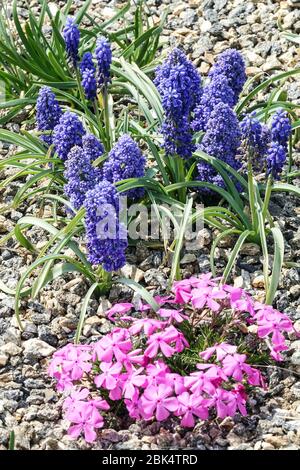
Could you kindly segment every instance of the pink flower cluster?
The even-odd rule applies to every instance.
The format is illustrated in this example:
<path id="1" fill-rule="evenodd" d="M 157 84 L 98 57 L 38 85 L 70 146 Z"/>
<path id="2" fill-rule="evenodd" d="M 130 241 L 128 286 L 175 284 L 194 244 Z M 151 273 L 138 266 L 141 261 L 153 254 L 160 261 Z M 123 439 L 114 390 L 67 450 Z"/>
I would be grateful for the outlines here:
<path id="1" fill-rule="evenodd" d="M 280 360 L 280 351 L 286 349 L 283 332 L 292 331 L 293 327 L 288 317 L 270 307 L 257 303 L 241 289 L 235 289 L 227 285 L 220 285 L 208 275 L 174 283 L 174 297 L 156 298 L 160 308 L 155 314 L 148 305 L 141 305 L 139 311 L 131 314 L 134 310 L 133 303 L 117 303 L 107 313 L 110 319 L 120 325 L 96 342 L 86 346 L 68 344 L 55 353 L 49 367 L 49 375 L 57 380 L 58 391 L 65 391 L 68 395 L 63 404 L 66 419 L 71 423 L 68 433 L 72 438 L 77 438 L 82 432 L 87 442 L 96 440 L 96 431 L 104 425 L 102 413 L 114 407 L 114 402 L 122 400 L 130 416 L 135 419 L 163 421 L 171 416 L 179 418 L 182 426 L 193 427 L 196 419 L 206 420 L 213 416 L 223 419 L 236 413 L 246 414 L 246 386 L 264 386 L 260 371 L 248 364 L 246 354 L 240 354 L 236 346 L 223 342 L 214 345 L 199 353 L 199 361 L 192 372 L 182 375 L 172 370 L 172 364 L 181 353 L 189 348 L 189 344 L 180 328 L 184 321 L 191 326 L 195 323 L 213 321 L 215 316 L 230 311 L 232 327 L 246 321 L 257 326 L 258 338 L 268 338 L 272 356 Z"/>

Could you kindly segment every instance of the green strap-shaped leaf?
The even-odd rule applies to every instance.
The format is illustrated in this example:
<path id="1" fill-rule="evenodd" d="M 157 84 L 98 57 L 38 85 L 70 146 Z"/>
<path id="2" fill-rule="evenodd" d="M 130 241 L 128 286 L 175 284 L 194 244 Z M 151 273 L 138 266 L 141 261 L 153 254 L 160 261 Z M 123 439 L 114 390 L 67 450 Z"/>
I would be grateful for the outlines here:
<path id="1" fill-rule="evenodd" d="M 98 286 L 98 285 L 97 281 L 96 283 L 92 284 L 84 298 L 81 308 L 81 310 L 79 320 L 76 331 L 75 340 L 75 344 L 78 344 L 80 340 L 81 333 L 84 325 L 85 317 L 89 302 L 92 295 Z"/>
<path id="2" fill-rule="evenodd" d="M 123 278 L 119 278 L 115 281 L 127 286 L 131 288 L 136 292 L 151 306 L 154 311 L 156 311 L 159 309 L 159 305 L 156 302 L 151 294 L 142 286 L 135 281 L 131 279 Z"/>
<path id="3" fill-rule="evenodd" d="M 222 282 L 226 282 L 229 275 L 231 271 L 239 252 L 242 246 L 248 237 L 254 233 L 250 230 L 245 230 L 240 236 L 237 241 L 232 251 L 226 266 L 224 270 L 222 278 Z"/>
<path id="4" fill-rule="evenodd" d="M 279 282 L 284 258 L 284 239 L 281 230 L 277 227 L 271 227 L 271 231 L 273 235 L 274 243 L 274 258 L 271 277 L 268 291 L 266 297 L 266 303 L 271 305 L 274 299 Z"/>

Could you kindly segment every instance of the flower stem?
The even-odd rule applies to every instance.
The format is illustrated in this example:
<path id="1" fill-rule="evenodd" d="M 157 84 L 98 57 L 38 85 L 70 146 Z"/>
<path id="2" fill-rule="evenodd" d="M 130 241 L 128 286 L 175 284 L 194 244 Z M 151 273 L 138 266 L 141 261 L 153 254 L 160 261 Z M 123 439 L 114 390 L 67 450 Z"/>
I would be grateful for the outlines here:
<path id="1" fill-rule="evenodd" d="M 180 183 L 185 181 L 184 163 L 183 159 L 176 155 L 175 157 L 174 155 L 175 170 L 175 174 L 176 182 Z M 179 201 L 183 203 L 187 202 L 186 201 L 186 197 L 187 189 L 183 187 L 183 188 L 178 189 L 178 193 Z"/>
<path id="2" fill-rule="evenodd" d="M 112 123 L 111 125 L 112 119 L 111 121 L 110 117 L 109 96 L 107 91 L 107 87 L 105 85 L 102 91 L 104 110 L 104 118 L 106 134 L 106 138 L 108 150 L 110 150 L 114 142 L 114 131 Z"/>
<path id="3" fill-rule="evenodd" d="M 270 175 L 268 179 L 266 188 L 265 195 L 262 212 L 263 218 L 265 222 L 268 212 L 268 208 L 272 190 L 272 186 L 273 180 L 272 176 Z"/>
<path id="4" fill-rule="evenodd" d="M 254 186 L 253 181 L 254 175 L 253 177 L 252 165 L 250 159 L 248 161 L 248 185 L 249 199 L 251 214 L 252 221 L 253 227 L 256 233 L 257 233 L 258 226 L 258 222 L 256 210 L 255 205 Z"/>
<path id="5" fill-rule="evenodd" d="M 75 70 L 77 82 L 80 96 L 80 98 L 83 104 L 85 103 L 85 97 L 83 89 L 81 83 L 81 79 L 79 71 L 77 67 L 76 66 Z"/>
<path id="6" fill-rule="evenodd" d="M 111 288 L 112 284 L 112 275 L 111 273 L 106 271 L 102 266 L 99 266 L 99 267 L 96 272 L 96 275 L 98 279 L 98 289 L 99 295 L 103 295 L 108 293 Z"/>
<path id="7" fill-rule="evenodd" d="M 289 137 L 288 154 L 288 161 L 287 178 L 287 182 L 289 183 L 291 182 L 291 178 L 288 175 L 291 173 L 293 161 L 293 157 L 292 153 L 293 149 L 292 140 L 292 136 Z"/>

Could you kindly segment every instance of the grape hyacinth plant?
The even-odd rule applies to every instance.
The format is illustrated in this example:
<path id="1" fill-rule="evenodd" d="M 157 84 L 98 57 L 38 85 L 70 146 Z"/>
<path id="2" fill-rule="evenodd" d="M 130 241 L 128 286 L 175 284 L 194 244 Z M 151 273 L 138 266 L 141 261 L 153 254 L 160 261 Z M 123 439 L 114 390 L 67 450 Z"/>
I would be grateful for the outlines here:
<path id="1" fill-rule="evenodd" d="M 95 56 L 97 61 L 98 67 L 97 69 L 98 85 L 100 89 L 106 88 L 110 80 L 110 68 L 112 60 L 112 55 L 111 46 L 108 40 L 103 37 L 99 37 L 96 43 Z"/>
<path id="2" fill-rule="evenodd" d="M 103 155 L 104 151 L 104 147 L 100 140 L 95 136 L 92 134 L 84 134 L 82 138 L 82 146 L 84 150 L 87 154 L 89 156 L 90 162 L 93 162 L 102 155 Z"/>
<path id="3" fill-rule="evenodd" d="M 194 111 L 194 117 L 192 123 L 192 127 L 194 131 L 206 131 L 209 120 L 211 114 L 214 110 L 217 104 L 221 102 L 228 105 L 229 105 L 232 109 L 235 103 L 235 98 L 234 93 L 232 89 L 229 85 L 228 80 L 225 75 L 216 75 L 204 88 L 199 104 L 196 107 Z"/>
<path id="4" fill-rule="evenodd" d="M 76 114 L 68 111 L 63 113 L 58 123 L 55 127 L 53 133 L 53 143 L 57 154 L 62 161 L 67 160 L 69 153 L 73 146 L 77 145 L 78 146 L 82 146 L 82 138 L 86 132 L 84 128 L 82 123 Z"/>
<path id="5" fill-rule="evenodd" d="M 162 66 L 158 67 L 154 81 L 162 98 L 162 105 L 165 112 L 165 121 L 162 127 L 162 133 L 164 137 L 164 143 L 163 145 L 167 155 L 177 155 L 185 159 L 190 158 L 195 147 L 192 143 L 192 133 L 190 123 L 191 113 L 199 102 L 202 93 L 200 76 L 192 63 L 188 61 L 184 53 L 179 49 L 174 49 Z"/>
<path id="6" fill-rule="evenodd" d="M 120 213 L 121 209 L 120 202 L 120 198 L 116 189 L 110 182 L 104 180 L 86 193 L 86 197 L 84 201 L 84 205 L 86 212 L 85 216 L 88 256 L 90 262 L 95 265 L 101 265 L 105 270 L 109 272 L 117 270 L 124 266 L 126 262 L 125 251 L 128 245 L 126 228 L 120 218 Z"/>
<path id="7" fill-rule="evenodd" d="M 241 141 L 241 133 L 238 120 L 235 114 L 228 104 L 220 102 L 215 107 L 207 123 L 207 129 L 199 147 L 199 149 L 230 165 L 237 171 L 241 165 L 236 157 Z M 201 161 L 197 166 L 199 175 L 198 178 L 204 181 L 220 186 L 225 186 L 224 182 L 218 173 L 212 169 L 210 174 L 207 168 L 207 163 Z M 207 192 L 206 188 L 203 189 Z M 203 177 L 208 179 L 203 179 Z"/>
<path id="8" fill-rule="evenodd" d="M 97 93 L 96 69 L 93 61 L 93 57 L 90 52 L 86 52 L 84 55 L 80 64 L 81 79 L 81 84 L 85 94 L 86 99 L 92 101 L 96 99 Z"/>
<path id="9" fill-rule="evenodd" d="M 65 43 L 67 54 L 72 63 L 75 68 L 79 59 L 79 55 L 78 51 L 80 39 L 80 34 L 78 26 L 75 22 L 73 18 L 69 16 L 66 21 L 65 26 L 63 30 L 63 35 Z"/>
<path id="10" fill-rule="evenodd" d="M 238 103 L 239 96 L 247 79 L 244 60 L 241 54 L 237 50 L 233 49 L 227 49 L 219 55 L 216 62 L 209 72 L 209 76 L 213 81 L 216 76 L 224 75 L 228 79 L 228 84 L 234 93 L 234 104 Z"/>
<path id="11" fill-rule="evenodd" d="M 36 110 L 36 122 L 38 131 L 53 131 L 55 127 L 59 122 L 62 112 L 61 108 L 57 100 L 55 95 L 49 87 L 45 86 L 40 89 L 39 94 L 37 99 Z M 52 134 L 42 134 L 40 138 L 48 145 L 52 144 Z"/>
<path id="12" fill-rule="evenodd" d="M 67 181 L 64 187 L 64 191 L 70 200 L 73 207 L 78 210 L 83 205 L 88 191 L 94 188 L 102 179 L 102 169 L 94 168 L 91 162 L 91 157 L 87 150 L 78 146 L 74 146 L 68 154 L 68 158 L 66 162 L 64 175 Z"/>
<path id="13" fill-rule="evenodd" d="M 104 179 L 112 183 L 118 182 L 130 178 L 139 178 L 144 176 L 145 172 L 146 159 L 137 145 L 130 136 L 125 134 L 126 135 L 121 136 L 109 154 L 108 157 L 103 166 L 103 175 Z M 144 195 L 144 188 L 136 188 L 125 193 L 130 199 L 135 200 L 139 199 Z"/>
<path id="14" fill-rule="evenodd" d="M 258 367 L 251 364 L 252 351 L 246 351 L 243 338 L 250 335 L 259 355 L 267 347 L 272 358 L 278 361 L 282 361 L 282 352 L 287 350 L 285 335 L 294 331 L 293 324 L 287 315 L 254 300 L 245 290 L 225 284 L 221 285 L 208 274 L 173 283 L 172 295 L 165 297 L 157 296 L 158 309 L 154 313 L 150 305 L 141 303 L 137 309 L 133 303 L 118 303 L 105 313 L 115 325 L 111 331 L 89 345 L 74 345 L 70 343 L 54 353 L 47 373 L 57 381 L 57 390 L 65 395 L 63 407 L 65 419 L 70 423 L 68 435 L 75 440 L 82 434 L 87 442 L 94 442 L 97 438 L 97 430 L 103 427 L 105 414 L 122 408 L 122 414 L 126 411 L 133 420 L 164 421 L 171 418 L 179 420 L 182 427 L 193 428 L 198 421 L 207 421 L 215 418 L 219 420 L 239 414 L 247 416 L 247 402 L 249 389 L 256 387 L 265 387 L 265 381 Z M 208 326 L 215 334 L 210 336 L 210 342 L 202 335 Z M 228 343 L 229 337 L 237 339 L 237 344 Z M 251 334 L 246 326 L 251 327 Z M 223 340 L 216 341 L 217 336 Z"/>

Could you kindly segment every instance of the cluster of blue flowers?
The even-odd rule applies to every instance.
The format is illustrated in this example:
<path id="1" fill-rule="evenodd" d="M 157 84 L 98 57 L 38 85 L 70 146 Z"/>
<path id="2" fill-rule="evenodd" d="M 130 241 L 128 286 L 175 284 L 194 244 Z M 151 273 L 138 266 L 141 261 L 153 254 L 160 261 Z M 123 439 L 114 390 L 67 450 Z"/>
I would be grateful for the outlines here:
<path id="1" fill-rule="evenodd" d="M 68 56 L 72 62 L 73 65 L 76 66 L 79 59 L 78 51 L 80 38 L 80 34 L 78 26 L 72 17 L 67 17 L 66 23 L 63 31 L 63 35 L 65 43 Z"/>
<path id="2" fill-rule="evenodd" d="M 55 150 L 59 157 L 64 161 L 68 158 L 68 155 L 72 147 L 76 145 L 81 146 L 82 144 L 82 138 L 85 133 L 84 127 L 76 114 L 71 112 L 65 112 L 61 117 L 58 124 L 55 127 L 53 133 L 53 143 L 55 147 Z"/>
<path id="3" fill-rule="evenodd" d="M 246 115 L 241 122 L 240 126 L 242 134 L 242 156 L 245 155 L 247 156 L 247 160 L 251 160 L 252 168 L 253 166 L 254 171 L 262 171 L 265 166 L 266 156 L 271 139 L 271 133 L 269 129 L 266 125 L 262 125 L 256 117 L 256 113 L 254 111 L 253 113 Z"/>
<path id="4" fill-rule="evenodd" d="M 283 147 L 287 149 L 289 137 L 290 137 L 292 129 L 290 121 L 287 112 L 282 109 L 279 109 L 274 113 L 271 125 L 271 130 L 272 140 L 283 146 Z"/>
<path id="5" fill-rule="evenodd" d="M 162 98 L 162 105 L 165 112 L 165 121 L 162 127 L 162 133 L 164 137 L 164 143 L 163 145 L 167 155 L 178 155 L 183 158 L 189 158 L 195 148 L 192 142 L 192 132 L 190 122 L 192 113 L 195 107 L 199 102 L 202 93 L 201 86 L 201 79 L 196 69 L 180 49 L 174 49 L 167 59 L 156 71 L 155 83 Z"/>
<path id="6" fill-rule="evenodd" d="M 90 159 L 91 163 L 92 162 L 94 161 L 104 153 L 104 149 L 103 145 L 99 139 L 95 136 L 92 134 L 85 134 L 82 139 L 82 146 L 84 150 L 88 155 Z"/>
<path id="7" fill-rule="evenodd" d="M 81 82 L 85 95 L 88 100 L 93 100 L 96 98 L 97 92 L 96 69 L 93 61 L 93 57 L 91 52 L 86 52 L 84 55 L 80 64 L 80 69 L 82 80 Z"/>
<path id="8" fill-rule="evenodd" d="M 144 176 L 146 160 L 141 151 L 137 145 L 130 136 L 125 134 L 126 135 L 121 136 L 109 154 L 108 160 L 103 164 L 103 175 L 104 179 L 110 182 L 116 182 L 130 178 L 136 178 Z M 142 197 L 144 193 L 143 188 L 136 188 L 126 192 L 126 194 L 129 198 L 134 200 Z"/>
<path id="9" fill-rule="evenodd" d="M 91 263 L 96 265 L 101 264 L 107 272 L 111 272 L 120 269 L 126 262 L 125 252 L 128 245 L 126 229 L 124 225 L 119 219 L 120 201 L 118 193 L 113 184 L 104 180 L 86 193 L 84 204 L 86 211 L 85 221 L 87 238 L 88 258 Z"/>
<path id="10" fill-rule="evenodd" d="M 110 81 L 110 69 L 112 58 L 112 53 L 110 43 L 103 36 L 97 39 L 95 52 L 95 56 L 97 63 L 97 69 L 96 69 L 92 53 L 88 52 L 84 54 L 82 61 L 80 65 L 80 70 L 82 79 L 81 83 L 85 93 L 86 98 L 89 100 L 94 100 L 97 95 L 97 84 L 101 90 L 102 88 L 107 86 Z"/>
<path id="11" fill-rule="evenodd" d="M 65 163 L 65 168 L 64 175 L 67 181 L 64 187 L 64 192 L 69 198 L 72 205 L 75 209 L 79 209 L 83 204 L 85 200 L 87 192 L 95 187 L 97 183 L 101 181 L 102 177 L 102 169 L 94 168 L 91 162 L 91 158 L 87 150 L 75 145 L 68 154 L 68 158 Z"/>
<path id="12" fill-rule="evenodd" d="M 227 104 L 228 104 L 232 109 L 237 102 L 240 93 L 246 80 L 245 66 L 244 61 L 240 53 L 233 49 L 229 49 L 219 55 L 216 63 L 209 72 L 209 82 L 204 88 L 200 101 L 194 112 L 194 118 L 192 124 L 193 131 L 206 131 L 209 119 L 212 112 L 215 108 L 217 104 L 221 102 Z"/>
<path id="13" fill-rule="evenodd" d="M 287 112 L 282 109 L 280 109 L 274 113 L 273 118 L 271 124 L 271 128 L 272 142 L 268 150 L 267 157 L 267 173 L 275 179 L 279 179 L 281 173 L 287 156 L 288 143 L 291 133 L 292 129 L 289 118 Z"/>
<path id="14" fill-rule="evenodd" d="M 95 56 L 97 63 L 97 71 L 95 66 L 93 56 L 91 52 L 86 52 L 83 56 L 79 66 L 81 77 L 81 83 L 87 100 L 93 101 L 97 95 L 97 84 L 100 89 L 107 86 L 110 81 L 110 68 L 112 60 L 112 55 L 111 46 L 108 40 L 103 37 L 99 37 L 96 42 Z M 72 17 L 68 17 L 63 31 L 63 35 L 67 54 L 75 68 L 79 60 L 79 55 L 78 50 L 79 48 L 80 34 L 78 26 Z"/>
<path id="15" fill-rule="evenodd" d="M 227 78 L 228 84 L 234 93 L 234 104 L 238 103 L 239 96 L 247 79 L 245 68 L 245 64 L 242 56 L 237 50 L 233 49 L 227 49 L 219 55 L 217 60 L 209 72 L 209 76 L 212 81 L 217 76 L 223 75 Z"/>
<path id="16" fill-rule="evenodd" d="M 54 94 L 50 89 L 45 87 L 40 93 L 37 109 L 37 127 L 41 130 L 53 130 L 53 142 L 55 151 L 65 164 L 64 175 L 66 179 L 64 190 L 74 208 L 78 210 L 83 204 L 86 209 L 86 233 L 88 242 L 89 256 L 90 261 L 95 264 L 102 264 L 107 271 L 117 270 L 125 264 L 125 251 L 127 247 L 126 229 L 118 220 L 118 208 L 119 202 L 118 193 L 113 184 L 124 179 L 142 177 L 145 173 L 146 160 L 138 146 L 129 135 L 122 135 L 109 154 L 107 160 L 101 168 L 94 167 L 93 162 L 104 153 L 104 147 L 96 136 L 86 133 L 81 121 L 75 113 L 67 111 L 63 115 Z M 99 238 L 97 232 L 98 222 L 102 221 L 104 216 L 99 215 L 99 204 L 111 204 L 116 210 L 112 217 L 111 221 L 116 223 L 116 232 L 115 237 Z M 127 192 L 127 196 L 134 200 L 140 198 L 144 192 L 143 188 L 137 188 Z"/>
<path id="17" fill-rule="evenodd" d="M 112 53 L 110 44 L 107 39 L 103 37 L 99 37 L 96 42 L 95 56 L 98 64 L 98 85 L 100 89 L 105 86 L 110 82 L 110 68 L 112 60 Z"/>
<path id="18" fill-rule="evenodd" d="M 53 131 L 54 128 L 59 122 L 62 112 L 61 108 L 54 94 L 49 87 L 45 86 L 40 89 L 37 100 L 36 109 L 36 117 L 37 127 L 38 131 Z M 46 135 L 42 135 L 41 138 L 46 144 L 51 145 L 52 143 L 52 137 L 51 133 Z"/>
<path id="19" fill-rule="evenodd" d="M 236 115 L 229 105 L 220 102 L 215 107 L 211 114 L 207 124 L 207 129 L 199 148 L 206 153 L 225 162 L 238 171 L 240 164 L 236 157 L 241 141 L 241 134 L 238 120 Z M 220 186 L 224 186 L 223 180 L 213 167 L 202 161 L 197 164 L 198 174 L 197 179 L 211 183 Z M 211 191 L 205 188 L 201 191 L 205 193 L 210 193 Z"/>
<path id="20" fill-rule="evenodd" d="M 245 116 L 240 125 L 242 132 L 242 155 L 251 160 L 253 169 L 259 171 L 266 170 L 268 175 L 272 175 L 274 179 L 278 179 L 283 168 L 286 158 L 289 138 L 292 129 L 287 112 L 282 109 L 278 109 L 274 114 L 271 123 L 271 129 L 266 125 L 262 125 L 256 117 L 255 112 Z"/>
<path id="21" fill-rule="evenodd" d="M 199 105 L 195 109 L 194 114 L 194 118 L 192 122 L 192 127 L 194 131 L 205 131 L 211 114 L 214 109 L 218 103 L 223 103 L 227 104 L 231 107 L 233 107 L 235 103 L 235 97 L 234 93 L 232 89 L 229 85 L 228 80 L 225 75 L 216 75 L 209 83 L 208 85 L 204 87 L 203 93 L 201 97 Z"/>

